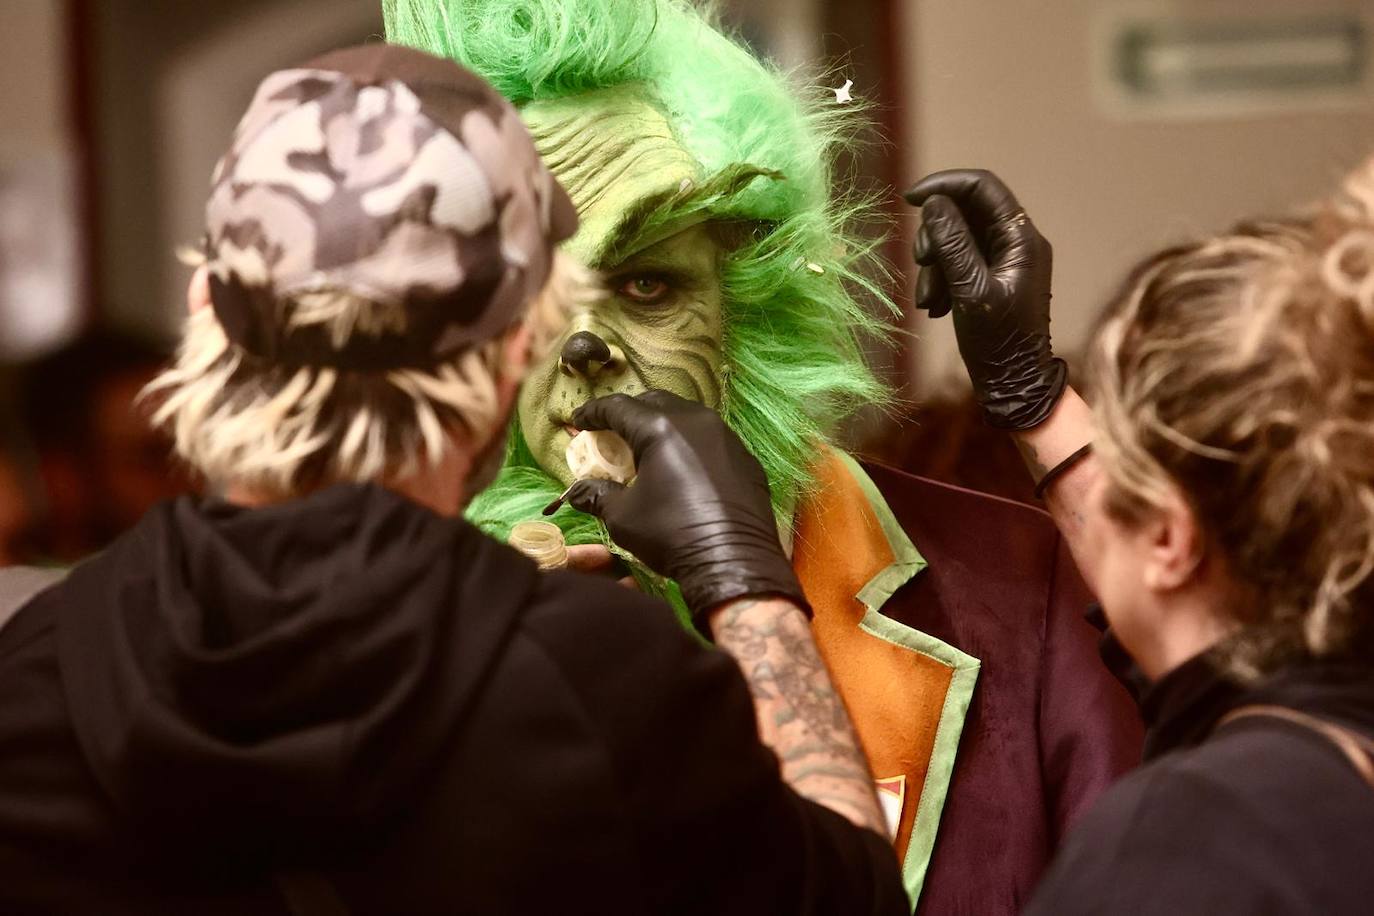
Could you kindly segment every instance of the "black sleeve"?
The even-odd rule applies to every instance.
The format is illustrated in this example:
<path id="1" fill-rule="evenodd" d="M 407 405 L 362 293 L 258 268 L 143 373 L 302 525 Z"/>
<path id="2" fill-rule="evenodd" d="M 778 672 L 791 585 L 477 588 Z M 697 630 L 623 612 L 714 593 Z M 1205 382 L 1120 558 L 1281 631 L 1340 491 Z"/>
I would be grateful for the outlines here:
<path id="1" fill-rule="evenodd" d="M 667 607 L 614 585 L 615 592 L 599 592 L 594 610 L 562 615 L 541 629 L 569 680 L 582 692 L 586 707 L 597 711 L 632 812 L 651 894 L 650 912 L 846 914 L 910 914 L 894 850 L 885 838 L 857 827 L 841 815 L 796 795 L 781 779 L 777 757 L 759 740 L 750 692 L 737 665 L 725 653 L 707 647 L 680 628 Z"/>

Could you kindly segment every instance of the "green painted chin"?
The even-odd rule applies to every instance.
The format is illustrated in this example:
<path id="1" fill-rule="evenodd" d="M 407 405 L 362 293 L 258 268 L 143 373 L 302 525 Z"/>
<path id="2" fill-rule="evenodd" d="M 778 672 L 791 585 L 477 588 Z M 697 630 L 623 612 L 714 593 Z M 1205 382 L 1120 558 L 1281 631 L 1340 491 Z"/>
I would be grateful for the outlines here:
<path id="1" fill-rule="evenodd" d="M 574 480 L 566 462 L 566 450 L 572 437 L 571 418 L 576 408 L 592 398 L 621 391 L 633 394 L 646 388 L 623 383 L 620 387 L 600 386 L 588 383 L 585 379 L 562 372 L 555 352 L 525 383 L 519 399 L 519 420 L 522 434 L 532 454 L 541 468 L 565 486 Z"/>

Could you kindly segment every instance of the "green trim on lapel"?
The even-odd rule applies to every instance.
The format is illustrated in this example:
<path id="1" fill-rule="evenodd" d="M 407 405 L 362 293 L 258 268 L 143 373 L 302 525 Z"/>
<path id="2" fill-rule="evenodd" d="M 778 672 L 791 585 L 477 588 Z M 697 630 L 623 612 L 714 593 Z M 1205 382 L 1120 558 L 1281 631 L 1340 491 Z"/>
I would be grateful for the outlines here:
<path id="1" fill-rule="evenodd" d="M 934 745 L 902 867 L 904 884 L 914 910 L 922 891 L 953 772 L 959 744 L 981 664 L 978 659 L 938 639 L 883 615 L 881 609 L 897 590 L 929 566 L 907 535 L 873 482 L 854 458 L 841 450 L 840 457 L 864 493 L 893 552 L 894 562 L 874 576 L 855 596 L 867 609 L 859 627 L 874 637 L 931 658 L 953 670 L 937 729 Z"/>
<path id="2" fill-rule="evenodd" d="M 980 668 L 979 660 L 937 639 L 882 615 L 877 609 L 870 607 L 860 625 L 861 629 L 877 638 L 928 656 L 952 668 L 953 672 L 942 710 L 910 838 L 902 865 L 903 881 L 914 909 L 919 899 L 931 858 L 942 813 L 951 781 L 961 735 Z"/>
<path id="3" fill-rule="evenodd" d="M 889 506 L 873 482 L 855 459 L 845 451 L 838 451 L 838 455 L 865 496 L 878 521 L 894 557 L 894 562 L 880 572 L 861 589 L 856 598 L 868 608 L 880 609 L 896 591 L 929 565 L 898 523 Z"/>

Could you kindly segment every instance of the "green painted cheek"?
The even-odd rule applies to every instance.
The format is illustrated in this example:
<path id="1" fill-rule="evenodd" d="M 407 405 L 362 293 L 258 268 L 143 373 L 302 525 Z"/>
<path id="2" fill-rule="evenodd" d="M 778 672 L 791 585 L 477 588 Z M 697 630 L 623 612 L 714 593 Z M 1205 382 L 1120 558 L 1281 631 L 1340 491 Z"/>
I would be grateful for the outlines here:
<path id="1" fill-rule="evenodd" d="M 656 256 L 683 276 L 691 278 L 689 285 L 661 308 L 627 305 L 606 315 L 606 320 L 636 377 L 648 387 L 661 388 L 718 409 L 722 400 L 722 294 L 719 275 L 719 247 L 705 227 L 698 226 L 655 245 Z"/>
<path id="2" fill-rule="evenodd" d="M 643 379 L 644 387 L 663 389 L 718 409 L 721 402 L 721 386 L 718 349 L 676 343 L 672 340 L 664 341 L 664 349 L 657 351 L 630 332 L 625 335 L 627 345 L 632 340 L 641 340 L 637 349 L 640 365 L 638 375 Z"/>
<path id="3" fill-rule="evenodd" d="M 666 320 L 636 320 L 629 312 L 614 324 L 614 336 L 635 376 L 648 388 L 660 388 L 718 409 L 722 400 L 722 348 L 719 291 L 714 289 L 708 294 L 675 304 Z"/>

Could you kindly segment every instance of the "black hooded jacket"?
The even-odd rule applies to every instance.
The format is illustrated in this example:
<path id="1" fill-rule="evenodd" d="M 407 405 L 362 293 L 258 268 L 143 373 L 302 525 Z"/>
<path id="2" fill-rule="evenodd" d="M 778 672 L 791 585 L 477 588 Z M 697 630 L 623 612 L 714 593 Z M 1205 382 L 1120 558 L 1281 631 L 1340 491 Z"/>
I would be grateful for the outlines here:
<path id="1" fill-rule="evenodd" d="M 443 519 L 380 487 L 339 486 L 290 504 L 253 510 L 183 499 L 158 508 L 113 546 L 25 605 L 0 633 L 0 913 L 82 913 L 890 913 L 908 911 L 887 841 L 794 794 L 781 781 L 775 756 L 758 741 L 749 692 L 734 662 L 684 633 L 661 605 L 614 584 L 568 573 L 539 574 L 529 561 L 460 520 Z"/>

